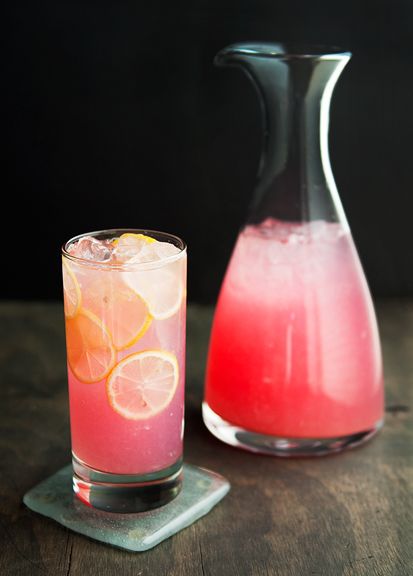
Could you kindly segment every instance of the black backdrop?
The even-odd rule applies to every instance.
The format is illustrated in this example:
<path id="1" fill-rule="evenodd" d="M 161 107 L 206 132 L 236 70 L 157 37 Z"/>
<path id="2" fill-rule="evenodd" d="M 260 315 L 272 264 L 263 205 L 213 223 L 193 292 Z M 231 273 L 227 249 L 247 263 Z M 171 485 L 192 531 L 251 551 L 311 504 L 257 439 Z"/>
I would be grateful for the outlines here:
<path id="1" fill-rule="evenodd" d="M 142 227 L 162 229 L 182 236 L 189 245 L 189 296 L 192 301 L 214 302 L 238 228 L 244 219 L 254 183 L 260 147 L 260 117 L 255 92 L 241 71 L 215 69 L 212 63 L 215 52 L 229 43 L 246 40 L 290 41 L 340 45 L 353 51 L 353 58 L 340 79 L 333 99 L 330 135 L 331 158 L 339 191 L 374 295 L 413 295 L 412 229 L 413 49 L 413 2 L 409 0 L 353 0 L 348 2 L 307 0 L 232 0 L 168 2 L 109 1 L 75 2 L 56 0 L 31 1 L 9 2 L 2 96 L 3 136 L 5 146 L 2 199 L 3 258 L 8 269 L 1 282 L 1 296 L 11 298 L 61 298 L 59 247 L 64 240 L 80 232 L 108 227 Z"/>

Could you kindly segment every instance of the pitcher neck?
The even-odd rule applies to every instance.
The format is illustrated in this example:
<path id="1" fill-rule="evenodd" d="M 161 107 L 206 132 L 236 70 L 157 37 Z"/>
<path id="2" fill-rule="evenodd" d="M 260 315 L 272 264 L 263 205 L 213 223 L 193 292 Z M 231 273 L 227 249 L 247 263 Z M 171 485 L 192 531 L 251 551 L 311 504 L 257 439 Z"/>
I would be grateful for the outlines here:
<path id="1" fill-rule="evenodd" d="M 250 211 L 249 222 L 259 223 L 269 217 L 296 222 L 316 220 L 338 221 L 347 224 L 333 176 L 329 157 L 328 136 L 330 102 L 334 87 L 350 57 L 350 53 L 296 50 L 276 44 L 238 44 L 221 51 L 216 58 L 217 65 L 236 65 L 244 68 L 257 90 L 262 110 L 263 126 L 263 137 L 262 152 L 255 190 Z"/>

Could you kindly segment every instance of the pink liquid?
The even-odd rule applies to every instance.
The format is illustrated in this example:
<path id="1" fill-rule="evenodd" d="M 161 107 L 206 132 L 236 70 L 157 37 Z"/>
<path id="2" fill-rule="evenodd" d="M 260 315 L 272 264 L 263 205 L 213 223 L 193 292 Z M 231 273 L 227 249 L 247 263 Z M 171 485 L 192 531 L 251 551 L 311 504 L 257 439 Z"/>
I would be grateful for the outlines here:
<path id="1" fill-rule="evenodd" d="M 250 431 L 282 437 L 311 438 L 329 438 L 351 434 L 371 429 L 383 416 L 383 388 L 380 344 L 373 306 L 363 272 L 350 233 L 336 223 L 316 222 L 305 224 L 291 224 L 267 219 L 260 227 L 247 227 L 239 237 L 222 288 L 215 316 L 211 338 L 206 381 L 206 402 L 212 410 L 225 420 Z"/>
<path id="2" fill-rule="evenodd" d="M 108 402 L 104 381 L 87 385 L 79 381 L 68 366 L 72 450 L 75 456 L 92 468 L 114 474 L 143 474 L 162 470 L 176 463 L 182 455 L 183 445 L 184 387 L 185 361 L 183 343 L 185 328 L 185 313 L 183 309 L 172 318 L 162 321 L 162 329 L 155 320 L 138 344 L 124 351 L 117 352 L 117 361 L 137 351 L 157 348 L 168 349 L 177 356 L 180 372 L 178 388 L 170 404 L 164 411 L 144 420 L 129 420 L 122 417 L 112 409 Z"/>
<path id="3" fill-rule="evenodd" d="M 113 474 L 130 474 L 137 475 L 156 472 L 172 466 L 182 457 L 183 444 L 184 392 L 185 366 L 185 298 L 183 297 L 180 307 L 173 315 L 165 319 L 153 319 L 146 333 L 133 345 L 116 352 L 115 366 L 124 358 L 138 352 L 149 350 L 159 350 L 166 351 L 176 356 L 179 369 L 179 380 L 174 396 L 166 408 L 150 417 L 138 420 L 128 419 L 116 412 L 110 405 L 106 391 L 107 378 L 89 384 L 78 380 L 68 364 L 68 372 L 71 430 L 72 450 L 75 457 L 91 468 Z M 105 323 L 105 304 L 98 308 L 90 292 L 90 287 L 94 281 L 108 282 L 108 275 L 122 273 L 103 271 L 70 262 L 71 268 L 77 279 L 82 293 L 82 306 L 93 311 Z M 172 269 L 175 266 L 183 284 L 186 277 L 186 257 L 168 266 Z"/>

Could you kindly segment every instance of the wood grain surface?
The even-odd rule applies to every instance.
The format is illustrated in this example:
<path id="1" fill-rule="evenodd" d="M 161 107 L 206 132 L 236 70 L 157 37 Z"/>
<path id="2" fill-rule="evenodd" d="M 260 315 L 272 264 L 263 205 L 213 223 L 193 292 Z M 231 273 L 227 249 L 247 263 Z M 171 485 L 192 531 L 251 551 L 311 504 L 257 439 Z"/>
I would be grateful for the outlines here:
<path id="1" fill-rule="evenodd" d="M 73 533 L 54 522 L 30 511 L 22 504 L 22 497 L 27 490 L 70 460 L 70 446 L 62 307 L 56 303 L 0 303 L 0 572 L 2 576 L 36 575 L 202 576 L 335 575 L 380 576 L 413 574 L 413 434 L 412 413 L 413 379 L 413 301 L 383 301 L 377 305 L 383 347 L 387 395 L 387 415 L 384 430 L 364 447 L 338 455 L 316 459 L 285 460 L 249 454 L 222 444 L 209 434 L 202 423 L 200 406 L 206 353 L 212 312 L 209 308 L 191 306 L 188 315 L 188 333 L 185 456 L 188 462 L 216 470 L 228 478 L 233 486 L 230 494 L 207 516 L 151 551 L 135 554 L 109 547 Z"/>

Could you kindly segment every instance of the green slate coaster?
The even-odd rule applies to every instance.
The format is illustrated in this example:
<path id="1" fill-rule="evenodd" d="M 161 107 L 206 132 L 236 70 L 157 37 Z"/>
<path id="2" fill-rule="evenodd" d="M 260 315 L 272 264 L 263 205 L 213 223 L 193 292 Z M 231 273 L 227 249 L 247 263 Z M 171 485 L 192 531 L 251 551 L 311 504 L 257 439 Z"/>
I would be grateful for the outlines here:
<path id="1" fill-rule="evenodd" d="M 67 528 L 96 540 L 135 552 L 148 550 L 207 514 L 229 491 L 230 485 L 228 481 L 216 473 L 188 464 L 184 464 L 183 484 L 181 492 L 173 501 L 158 509 L 136 514 L 125 514 L 109 513 L 86 506 L 73 495 L 72 484 L 72 466 L 68 465 L 27 492 L 22 500 L 32 510 L 55 520 Z"/>

